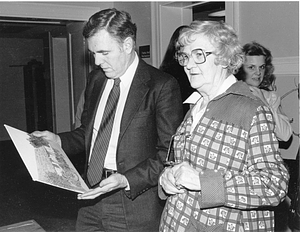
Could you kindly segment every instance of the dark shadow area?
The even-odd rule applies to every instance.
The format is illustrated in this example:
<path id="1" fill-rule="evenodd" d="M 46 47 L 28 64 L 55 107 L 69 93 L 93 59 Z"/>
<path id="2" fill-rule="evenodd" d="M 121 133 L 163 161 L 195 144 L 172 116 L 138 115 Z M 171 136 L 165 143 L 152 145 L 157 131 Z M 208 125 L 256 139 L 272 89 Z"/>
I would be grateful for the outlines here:
<path id="1" fill-rule="evenodd" d="M 279 141 L 279 148 L 281 149 L 285 149 L 286 150 L 291 146 L 293 139 L 294 135 L 293 137 L 292 135 L 288 141 Z"/>
<path id="2" fill-rule="evenodd" d="M 77 214 L 79 208 L 88 204 L 89 202 L 77 200 L 77 193 L 57 188 L 38 182 L 33 181 L 14 145 L 11 141 L 0 142 L 0 227 L 29 220 L 34 220 L 45 230 L 50 232 L 69 231 L 75 231 L 75 226 Z M 289 206 L 287 202 L 283 202 L 275 209 L 275 222 L 276 232 L 283 232 L 287 230 Z M 297 160 L 285 160 L 291 174 L 291 178 L 289 188 L 289 197 L 292 198 L 292 195 L 295 190 L 295 183 L 299 173 L 299 166 Z M 75 166 L 82 166 L 82 160 L 72 160 Z"/>
<path id="3" fill-rule="evenodd" d="M 14 146 L 12 141 L 0 142 L 0 226 L 3 226 L 34 219 L 45 231 L 75 231 L 75 226 L 78 209 L 88 202 L 77 201 L 77 193 L 54 187 L 38 182 L 33 181 L 22 160 Z"/>
<path id="4" fill-rule="evenodd" d="M 275 206 L 275 231 L 278 232 L 284 232 L 289 231 L 298 232 L 300 231 L 294 230 L 289 230 L 290 227 L 292 227 L 290 220 L 290 215 L 291 203 L 295 198 L 298 193 L 297 192 L 297 183 L 299 176 L 299 160 L 289 160 L 285 159 L 284 161 L 287 168 L 289 172 L 290 176 L 289 184 L 288 189 L 288 195 L 287 193 L 288 198 L 277 206 L 276 208 Z"/>

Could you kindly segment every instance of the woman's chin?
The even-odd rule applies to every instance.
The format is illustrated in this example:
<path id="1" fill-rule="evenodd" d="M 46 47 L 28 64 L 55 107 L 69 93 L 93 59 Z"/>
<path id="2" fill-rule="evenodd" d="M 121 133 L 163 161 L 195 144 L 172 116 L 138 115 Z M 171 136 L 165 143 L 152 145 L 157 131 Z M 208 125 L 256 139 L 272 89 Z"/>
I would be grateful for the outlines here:
<path id="1" fill-rule="evenodd" d="M 261 82 L 258 80 L 253 80 L 249 82 L 246 83 L 250 86 L 255 87 L 259 87 L 259 86 Z"/>

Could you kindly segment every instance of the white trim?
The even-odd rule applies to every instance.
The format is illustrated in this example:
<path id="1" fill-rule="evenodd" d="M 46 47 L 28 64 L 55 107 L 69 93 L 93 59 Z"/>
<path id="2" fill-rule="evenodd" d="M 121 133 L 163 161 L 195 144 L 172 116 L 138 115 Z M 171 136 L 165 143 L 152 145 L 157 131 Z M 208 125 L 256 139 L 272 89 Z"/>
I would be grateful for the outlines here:
<path id="1" fill-rule="evenodd" d="M 273 58 L 273 64 L 275 67 L 275 69 L 274 74 L 277 75 L 283 75 L 281 74 L 290 75 L 299 75 L 299 57 L 295 56 L 297 57 L 283 57 Z"/>
<path id="2" fill-rule="evenodd" d="M 160 7 L 159 3 L 155 2 L 151 2 L 151 26 L 152 32 L 151 30 L 152 44 L 152 50 L 151 48 L 152 56 L 152 65 L 155 67 L 159 67 L 159 62 L 160 58 L 159 51 L 161 51 L 161 44 L 160 40 L 161 30 L 159 22 L 160 20 L 160 12 L 159 7 Z"/>
<path id="3" fill-rule="evenodd" d="M 0 16 L 14 17 L 35 18 L 44 18 L 44 19 L 48 18 L 52 19 L 69 20 L 79 20 L 86 21 L 91 15 L 95 13 L 99 10 L 102 3 L 99 3 L 99 7 L 94 7 L 96 6 L 91 7 L 79 6 L 58 4 L 54 2 L 52 3 L 23 2 L 0 2 Z"/>
<path id="4" fill-rule="evenodd" d="M 232 26 L 237 33 L 238 35 L 239 33 L 239 29 L 240 23 L 239 25 L 240 17 L 240 9 L 239 11 L 240 4 L 239 2 L 225 1 L 225 19 L 226 23 Z"/>
<path id="5" fill-rule="evenodd" d="M 170 38 L 170 36 L 179 25 L 189 25 L 192 20 L 192 9 L 189 7 L 186 8 L 186 4 L 183 2 L 151 2 L 151 11 L 152 46 L 152 65 L 155 67 L 159 67 L 160 63 L 161 63 L 167 48 Z M 176 6 L 172 5 L 175 4 Z"/>

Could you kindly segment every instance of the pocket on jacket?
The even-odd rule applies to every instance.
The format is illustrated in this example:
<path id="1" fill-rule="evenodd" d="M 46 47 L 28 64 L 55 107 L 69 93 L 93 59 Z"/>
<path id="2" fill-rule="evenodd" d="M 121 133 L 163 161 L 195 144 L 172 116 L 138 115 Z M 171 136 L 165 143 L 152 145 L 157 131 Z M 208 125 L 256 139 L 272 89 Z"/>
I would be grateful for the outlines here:
<path id="1" fill-rule="evenodd" d="M 145 110 L 143 111 L 139 111 L 135 114 L 134 118 L 138 118 L 145 117 L 149 116 L 153 114 L 153 112 L 149 110 Z"/>
<path id="2" fill-rule="evenodd" d="M 202 224 L 196 220 L 195 221 L 194 217 L 190 217 L 190 219 L 187 227 L 187 231 L 192 232 L 222 232 L 224 224 L 219 224 L 211 226 L 206 226 Z"/>
<path id="3" fill-rule="evenodd" d="M 152 126 L 152 122 L 156 122 L 155 121 L 154 115 L 152 111 L 143 111 L 136 113 L 132 121 L 133 125 L 135 128 L 146 127 Z"/>

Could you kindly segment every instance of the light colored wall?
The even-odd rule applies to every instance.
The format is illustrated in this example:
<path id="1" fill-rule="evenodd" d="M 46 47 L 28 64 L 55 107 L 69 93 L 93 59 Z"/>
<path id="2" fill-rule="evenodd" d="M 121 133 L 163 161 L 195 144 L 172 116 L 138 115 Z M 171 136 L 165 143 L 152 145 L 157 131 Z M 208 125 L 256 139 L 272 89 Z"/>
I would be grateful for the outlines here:
<path id="1" fill-rule="evenodd" d="M 132 19 L 132 21 L 136 24 L 137 28 L 137 51 L 139 47 L 139 46 L 150 45 L 150 53 L 151 55 L 152 45 L 152 41 L 151 36 L 152 38 L 151 21 L 151 2 L 139 1 L 141 2 L 116 2 L 114 3 L 114 7 L 119 10 L 123 10 L 127 12 L 131 15 Z M 143 59 L 147 62 L 147 63 L 152 64 L 152 57 Z"/>
<path id="2" fill-rule="evenodd" d="M 287 1 L 281 2 L 271 2 L 240 2 L 239 13 L 240 17 L 239 24 L 239 33 L 242 44 L 255 40 L 266 46 L 271 50 L 274 57 L 286 57 L 299 56 L 299 2 L 295 1 L 291 2 Z"/>

